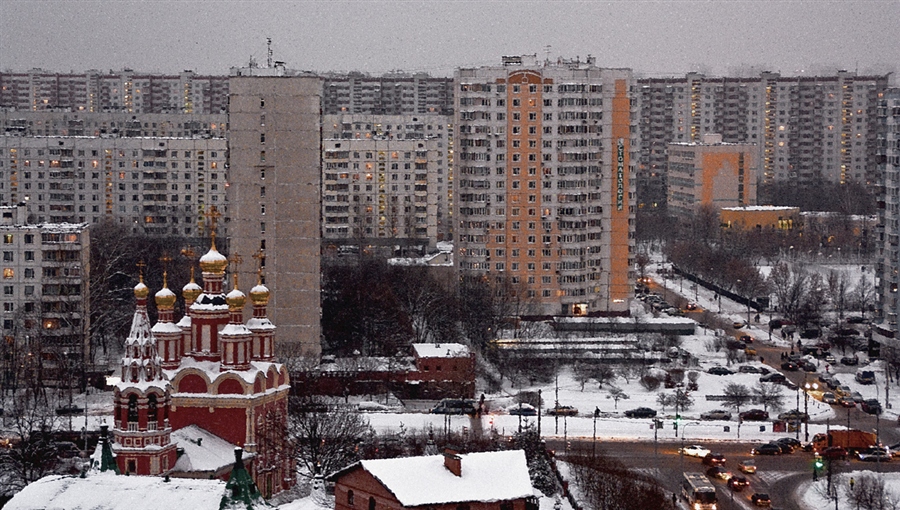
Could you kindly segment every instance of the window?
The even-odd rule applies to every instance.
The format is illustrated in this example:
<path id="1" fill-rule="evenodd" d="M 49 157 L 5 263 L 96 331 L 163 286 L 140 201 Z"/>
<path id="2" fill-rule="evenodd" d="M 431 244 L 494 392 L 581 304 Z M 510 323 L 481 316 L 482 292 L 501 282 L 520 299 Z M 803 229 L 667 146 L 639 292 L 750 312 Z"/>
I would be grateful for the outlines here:
<path id="1" fill-rule="evenodd" d="M 4 234 L 3 239 L 3 243 L 6 244 L 11 244 L 13 241 L 13 235 L 11 234 Z"/>
<path id="2" fill-rule="evenodd" d="M 368 510 L 375 510 L 376 508 L 376 502 L 374 497 L 370 497 L 369 499 L 368 506 Z"/>
<path id="3" fill-rule="evenodd" d="M 25 268 L 24 273 L 24 277 L 27 278 L 34 278 L 35 276 L 35 272 L 34 268 Z"/>
<path id="4" fill-rule="evenodd" d="M 353 506 L 355 502 L 354 501 L 354 491 L 352 490 L 348 490 L 347 497 L 347 503 L 349 506 Z"/>
<path id="5" fill-rule="evenodd" d="M 3 254 L 3 261 L 6 262 L 12 262 L 13 260 L 13 252 L 11 251 L 4 251 Z"/>
<path id="6" fill-rule="evenodd" d="M 5 279 L 9 279 L 14 277 L 14 269 L 10 268 L 4 268 L 3 271 L 3 278 Z"/>
<path id="7" fill-rule="evenodd" d="M 14 303 L 10 302 L 4 302 L 3 305 L 3 311 L 6 312 L 13 312 L 14 310 Z"/>

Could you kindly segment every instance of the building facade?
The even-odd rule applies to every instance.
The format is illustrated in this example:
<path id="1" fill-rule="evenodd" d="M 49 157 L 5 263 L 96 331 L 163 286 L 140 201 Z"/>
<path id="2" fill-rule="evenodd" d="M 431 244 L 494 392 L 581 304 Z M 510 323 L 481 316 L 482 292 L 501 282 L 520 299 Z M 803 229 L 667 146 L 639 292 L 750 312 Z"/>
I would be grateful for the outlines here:
<path id="1" fill-rule="evenodd" d="M 700 143 L 670 143 L 667 148 L 668 156 L 667 166 L 668 174 L 668 213 L 687 223 L 700 206 L 708 206 L 717 211 L 724 207 L 740 207 L 757 205 L 757 171 L 755 146 L 751 144 L 732 144 L 723 142 L 720 134 L 705 134 Z"/>
<path id="2" fill-rule="evenodd" d="M 273 292 L 268 310 L 271 318 L 280 325 L 281 346 L 295 346 L 308 353 L 317 354 L 320 348 L 320 259 L 321 237 L 320 216 L 322 208 L 321 171 L 322 140 L 321 125 L 321 79 L 314 77 L 274 76 L 233 76 L 229 85 L 230 95 L 228 152 L 229 174 L 228 207 L 223 212 L 228 235 L 230 255 L 238 254 L 249 261 L 251 256 L 258 257 L 266 273 L 265 283 Z M 237 271 L 245 282 L 256 278 L 256 265 L 245 264 Z"/>
<path id="3" fill-rule="evenodd" d="M 852 181 L 874 185 L 879 181 L 876 153 L 878 95 L 887 87 L 888 76 L 857 76 L 854 72 L 840 71 L 831 76 L 787 77 L 774 73 L 764 73 L 754 78 L 712 77 L 691 73 L 683 77 L 639 79 L 638 86 L 640 155 L 636 173 L 638 197 L 642 208 L 654 208 L 665 204 L 667 196 L 666 147 L 671 142 L 698 143 L 706 133 L 720 133 L 728 143 L 756 144 L 756 158 L 760 165 L 759 184 L 788 181 L 812 185 L 825 181 L 842 183 Z"/>
<path id="4" fill-rule="evenodd" d="M 452 185 L 451 118 L 443 115 L 326 115 L 323 120 L 323 129 L 322 182 L 323 186 L 322 211 L 324 253 L 331 253 L 343 246 L 354 246 L 357 250 L 389 246 L 391 255 L 409 248 L 416 248 L 421 254 L 435 249 L 436 243 L 450 238 Z"/>
<path id="5" fill-rule="evenodd" d="M 15 388 L 34 380 L 57 386 L 77 385 L 90 358 L 89 328 L 90 324 L 90 305 L 88 283 L 90 276 L 90 240 L 88 224 L 36 224 L 29 222 L 26 206 L 22 205 L 0 207 L 0 227 L 2 259 L 2 329 L 3 338 L 2 375 L 3 386 Z"/>
<path id="6" fill-rule="evenodd" d="M 632 81 L 630 70 L 597 68 L 592 60 L 526 63 L 522 57 L 505 57 L 502 66 L 459 69 L 456 74 L 454 189 L 457 259 L 460 278 L 488 278 L 495 283 L 509 286 L 526 305 L 521 314 L 583 315 L 596 313 L 627 314 L 633 293 L 634 189 L 631 174 Z"/>
<path id="7" fill-rule="evenodd" d="M 883 178 L 882 191 L 879 202 L 879 223 L 876 231 L 880 242 L 876 267 L 876 318 L 880 323 L 876 329 L 883 337 L 893 339 L 893 346 L 899 346 L 898 315 L 900 311 L 900 300 L 898 300 L 898 284 L 900 284 L 900 89 L 894 88 L 886 91 L 880 99 L 879 114 L 882 129 L 879 144 L 880 159 Z"/>
<path id="8" fill-rule="evenodd" d="M 323 111 L 326 115 L 344 113 L 385 115 L 428 114 L 451 115 L 453 103 L 453 78 L 432 77 L 424 73 L 411 74 L 394 72 L 374 77 L 361 73 L 330 73 L 323 75 Z"/>

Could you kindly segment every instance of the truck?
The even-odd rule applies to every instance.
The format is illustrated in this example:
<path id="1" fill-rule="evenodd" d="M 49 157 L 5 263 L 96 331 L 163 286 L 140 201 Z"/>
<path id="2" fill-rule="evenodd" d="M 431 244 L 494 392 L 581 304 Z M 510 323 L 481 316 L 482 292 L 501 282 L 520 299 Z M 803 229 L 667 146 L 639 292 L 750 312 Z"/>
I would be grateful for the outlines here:
<path id="1" fill-rule="evenodd" d="M 826 434 L 820 433 L 815 435 L 811 443 L 813 451 L 820 454 L 827 448 L 833 446 L 839 446 L 844 448 L 849 452 L 865 451 L 877 444 L 877 437 L 875 433 L 852 429 L 848 430 L 832 430 Z"/>

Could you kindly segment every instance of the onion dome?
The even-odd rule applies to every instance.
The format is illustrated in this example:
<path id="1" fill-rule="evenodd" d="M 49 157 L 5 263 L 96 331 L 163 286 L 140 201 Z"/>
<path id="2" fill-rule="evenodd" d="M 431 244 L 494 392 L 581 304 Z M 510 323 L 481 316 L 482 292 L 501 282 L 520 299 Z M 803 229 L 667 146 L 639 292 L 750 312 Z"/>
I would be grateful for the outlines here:
<path id="1" fill-rule="evenodd" d="M 202 288 L 195 282 L 194 275 L 194 269 L 192 266 L 191 271 L 191 278 L 190 282 L 183 287 L 182 291 L 182 295 L 185 300 L 189 303 L 193 303 L 196 299 L 202 292 Z"/>
<path id="2" fill-rule="evenodd" d="M 134 294 L 137 299 L 146 299 L 148 296 L 150 291 L 148 287 L 144 284 L 143 280 L 143 276 L 141 274 L 139 283 L 134 287 Z"/>
<path id="3" fill-rule="evenodd" d="M 238 290 L 237 279 L 237 273 L 234 276 L 234 287 L 226 296 L 226 302 L 229 306 L 229 310 L 237 310 L 242 309 L 246 301 L 246 297 L 244 293 Z"/>
<path id="4" fill-rule="evenodd" d="M 213 243 L 210 250 L 200 258 L 200 264 L 201 270 L 205 273 L 223 274 L 228 264 L 226 257 L 216 250 L 215 243 Z"/>
<path id="5" fill-rule="evenodd" d="M 268 304 L 270 293 L 269 289 L 265 286 L 261 284 L 258 284 L 252 288 L 250 292 L 250 296 L 251 302 L 255 305 L 260 306 L 264 306 Z"/>
<path id="6" fill-rule="evenodd" d="M 159 309 L 173 309 L 177 296 L 167 287 L 167 276 L 164 271 L 163 278 L 163 288 L 158 291 L 155 295 L 155 300 L 156 304 Z"/>

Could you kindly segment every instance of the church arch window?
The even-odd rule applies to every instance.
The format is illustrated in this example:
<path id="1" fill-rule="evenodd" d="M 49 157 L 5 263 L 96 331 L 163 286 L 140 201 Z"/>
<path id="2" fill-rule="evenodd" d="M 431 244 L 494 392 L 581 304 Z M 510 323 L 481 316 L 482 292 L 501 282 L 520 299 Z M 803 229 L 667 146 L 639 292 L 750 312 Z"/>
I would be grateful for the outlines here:
<path id="1" fill-rule="evenodd" d="M 128 423 L 138 423 L 138 397 L 134 394 L 130 394 L 128 402 Z"/>
<path id="2" fill-rule="evenodd" d="M 148 423 L 156 424 L 157 420 L 158 413 L 158 409 L 157 394 L 150 394 L 148 398 Z"/>
<path id="3" fill-rule="evenodd" d="M 375 498 L 370 496 L 368 503 L 368 510 L 376 510 L 376 503 Z"/>
<path id="4" fill-rule="evenodd" d="M 354 492 L 351 488 L 351 490 L 348 490 L 347 497 L 347 504 L 350 506 L 354 506 Z"/>

